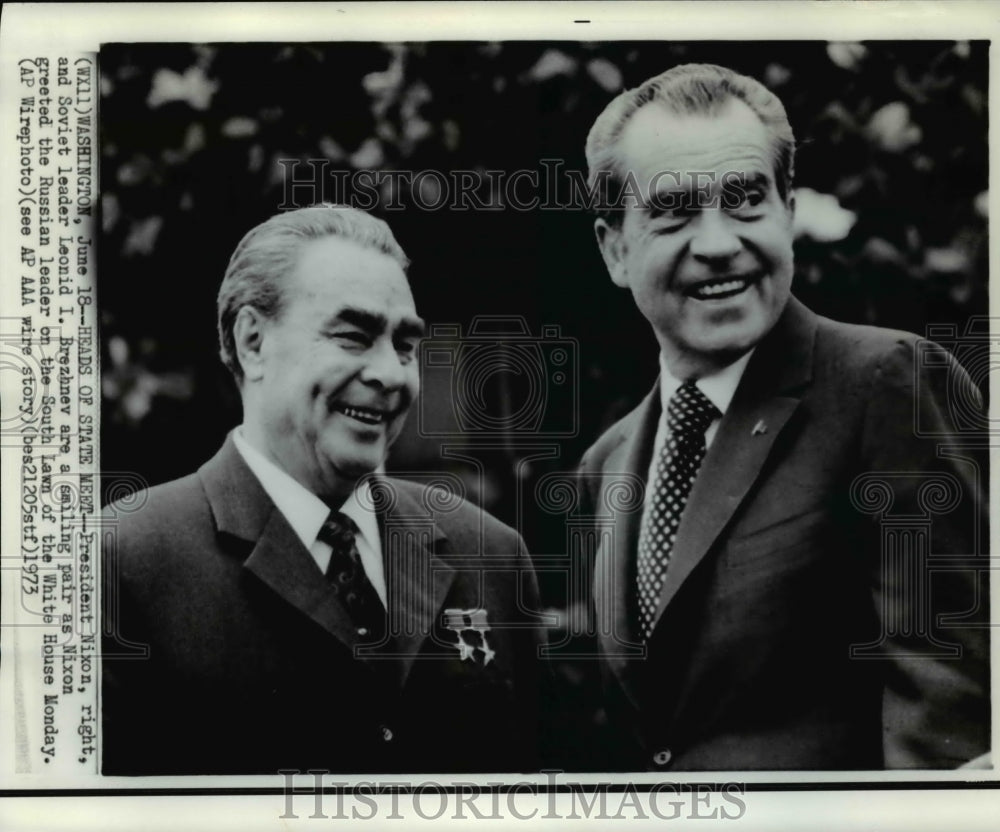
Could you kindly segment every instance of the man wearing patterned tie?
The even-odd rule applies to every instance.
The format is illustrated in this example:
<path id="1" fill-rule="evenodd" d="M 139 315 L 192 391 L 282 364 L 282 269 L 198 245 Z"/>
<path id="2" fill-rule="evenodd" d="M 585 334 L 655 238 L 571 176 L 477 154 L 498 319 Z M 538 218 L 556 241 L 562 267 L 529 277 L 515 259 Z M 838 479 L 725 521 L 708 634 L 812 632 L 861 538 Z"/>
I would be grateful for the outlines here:
<path id="1" fill-rule="evenodd" d="M 316 769 L 341 772 L 516 771 L 534 768 L 539 632 L 529 612 L 538 608 L 535 580 L 518 534 L 480 510 L 441 490 L 387 477 L 379 472 L 419 388 L 417 346 L 423 330 L 406 277 L 407 259 L 385 223 L 352 208 L 321 205 L 277 215 L 248 232 L 231 258 L 217 301 L 221 354 L 239 384 L 244 418 L 215 456 L 193 474 L 106 508 L 103 770 L 106 774 L 224 774 Z"/>
<path id="2" fill-rule="evenodd" d="M 659 343 L 660 376 L 647 398 L 586 451 L 579 470 L 585 511 L 614 530 L 592 553 L 596 649 L 601 657 L 607 766 L 615 770 L 691 770 L 953 768 L 980 756 L 989 748 L 987 540 L 981 491 L 988 481 L 980 437 L 956 422 L 956 398 L 982 413 L 979 394 L 948 352 L 907 333 L 842 324 L 815 315 L 791 295 L 794 138 L 781 102 L 757 81 L 713 65 L 681 65 L 619 95 L 598 118 L 586 143 L 591 182 L 603 199 L 595 235 L 613 283 L 629 290 Z M 645 481 L 645 500 L 631 513 L 613 510 L 607 495 L 623 476 Z"/>

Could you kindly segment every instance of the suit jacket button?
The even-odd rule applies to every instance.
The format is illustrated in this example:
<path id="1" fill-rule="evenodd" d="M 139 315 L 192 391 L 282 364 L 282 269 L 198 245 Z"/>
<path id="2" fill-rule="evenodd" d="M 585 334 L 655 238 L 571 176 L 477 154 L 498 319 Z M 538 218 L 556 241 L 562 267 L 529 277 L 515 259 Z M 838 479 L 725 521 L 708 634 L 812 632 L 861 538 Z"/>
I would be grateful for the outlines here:
<path id="1" fill-rule="evenodd" d="M 366 627 L 358 627 L 356 631 L 358 635 L 363 637 L 367 635 L 369 631 Z"/>
<path id="2" fill-rule="evenodd" d="M 381 731 L 382 737 L 385 742 L 391 742 L 394 736 L 392 730 L 387 726 L 382 726 Z"/>
<path id="3" fill-rule="evenodd" d="M 664 749 L 657 752 L 653 755 L 653 761 L 656 766 L 666 766 L 672 758 L 672 752 L 668 749 Z"/>

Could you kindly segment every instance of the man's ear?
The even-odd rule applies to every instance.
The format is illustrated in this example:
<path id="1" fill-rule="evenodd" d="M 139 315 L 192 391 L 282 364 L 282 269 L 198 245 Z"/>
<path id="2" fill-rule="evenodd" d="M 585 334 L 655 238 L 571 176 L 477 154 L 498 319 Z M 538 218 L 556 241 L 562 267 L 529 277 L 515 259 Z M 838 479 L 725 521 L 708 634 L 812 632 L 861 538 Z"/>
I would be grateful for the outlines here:
<path id="1" fill-rule="evenodd" d="M 263 361 L 261 353 L 264 337 L 265 317 L 256 309 L 249 305 L 244 305 L 238 312 L 233 326 L 234 344 L 237 358 L 246 381 L 258 381 L 263 376 Z"/>
<path id="2" fill-rule="evenodd" d="M 620 287 L 627 287 L 628 283 L 625 262 L 625 242 L 621 228 L 613 226 L 604 219 L 598 219 L 595 223 L 595 233 L 600 250 L 610 276 L 613 282 Z"/>

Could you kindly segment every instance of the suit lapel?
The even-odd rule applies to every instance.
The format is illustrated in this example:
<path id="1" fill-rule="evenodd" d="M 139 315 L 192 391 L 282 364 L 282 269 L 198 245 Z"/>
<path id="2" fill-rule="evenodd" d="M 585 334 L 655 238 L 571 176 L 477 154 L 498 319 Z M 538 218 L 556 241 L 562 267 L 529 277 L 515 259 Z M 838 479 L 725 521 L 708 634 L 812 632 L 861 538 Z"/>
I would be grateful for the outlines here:
<path id="1" fill-rule="evenodd" d="M 252 546 L 252 551 L 243 566 L 286 602 L 335 637 L 353 652 L 358 643 L 358 637 L 348 615 L 333 593 L 309 552 L 241 457 L 230 435 L 221 449 L 199 472 L 215 520 L 218 534 L 234 536 Z"/>
<path id="2" fill-rule="evenodd" d="M 358 638 L 355 627 L 343 606 L 334 594 L 310 553 L 279 511 L 275 508 L 250 556 L 243 565 L 274 592 L 340 641 L 353 652 L 358 645 Z"/>
<path id="3" fill-rule="evenodd" d="M 636 703 L 636 690 L 630 660 L 643 656 L 643 647 L 635 640 L 631 622 L 632 568 L 638 539 L 642 510 L 614 515 L 612 544 L 603 543 L 597 549 L 595 558 L 593 594 L 602 654 L 631 699 Z M 621 426 L 621 442 L 607 457 L 602 467 L 601 485 L 597 504 L 601 511 L 608 511 L 613 503 L 608 492 L 618 484 L 618 475 L 635 476 L 646 482 L 651 451 L 661 410 L 658 382 L 635 411 L 634 416 Z"/>
<path id="4" fill-rule="evenodd" d="M 379 515 L 387 591 L 388 630 L 393 636 L 392 644 L 372 650 L 374 654 L 390 652 L 399 660 L 400 682 L 405 682 L 424 643 L 432 631 L 456 575 L 455 570 L 435 554 L 446 535 L 434 521 L 429 509 L 416 500 L 398 481 L 377 478 L 372 489 L 384 489 L 386 508 Z"/>
<path id="5" fill-rule="evenodd" d="M 310 554 L 241 457 L 230 435 L 219 452 L 200 469 L 199 473 L 220 534 L 234 536 L 254 547 L 243 565 L 277 595 L 343 643 L 361 658 L 392 657 L 399 662 L 399 680 L 405 681 L 420 650 L 431 632 L 457 573 L 435 553 L 446 536 L 427 509 L 399 482 L 376 476 L 371 486 L 378 515 L 387 590 L 388 629 L 393 639 L 380 647 L 360 645 L 353 623 L 328 586 Z"/>
<path id="6" fill-rule="evenodd" d="M 693 487 L 677 533 L 655 619 L 654 628 L 689 576 L 706 555 L 721 532 L 751 491 L 780 434 L 799 405 L 802 387 L 811 379 L 812 354 L 816 328 L 816 316 L 792 297 L 785 311 L 772 331 L 758 346 L 744 373 L 730 406 L 723 418 Z"/>

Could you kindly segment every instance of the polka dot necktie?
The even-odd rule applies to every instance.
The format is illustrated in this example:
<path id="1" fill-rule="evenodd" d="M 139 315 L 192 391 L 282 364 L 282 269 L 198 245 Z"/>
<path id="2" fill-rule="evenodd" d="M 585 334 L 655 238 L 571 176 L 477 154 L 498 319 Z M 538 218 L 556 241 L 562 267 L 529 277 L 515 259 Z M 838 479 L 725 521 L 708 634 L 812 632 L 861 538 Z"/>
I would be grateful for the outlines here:
<path id="1" fill-rule="evenodd" d="M 328 583 L 349 614 L 359 636 L 365 641 L 380 637 L 384 629 L 386 614 L 376 591 L 365 574 L 356 543 L 358 528 L 352 519 L 341 512 L 332 511 L 317 535 L 318 539 L 331 546 L 332 552 L 326 575 Z"/>
<path id="2" fill-rule="evenodd" d="M 706 451 L 705 432 L 709 426 L 721 413 L 692 382 L 688 380 L 678 388 L 668 403 L 666 418 L 668 431 L 666 438 L 658 452 L 651 485 L 652 490 L 641 523 L 638 546 L 637 575 L 638 613 L 640 630 L 644 640 L 650 636 L 671 553 L 684 508 Z"/>

